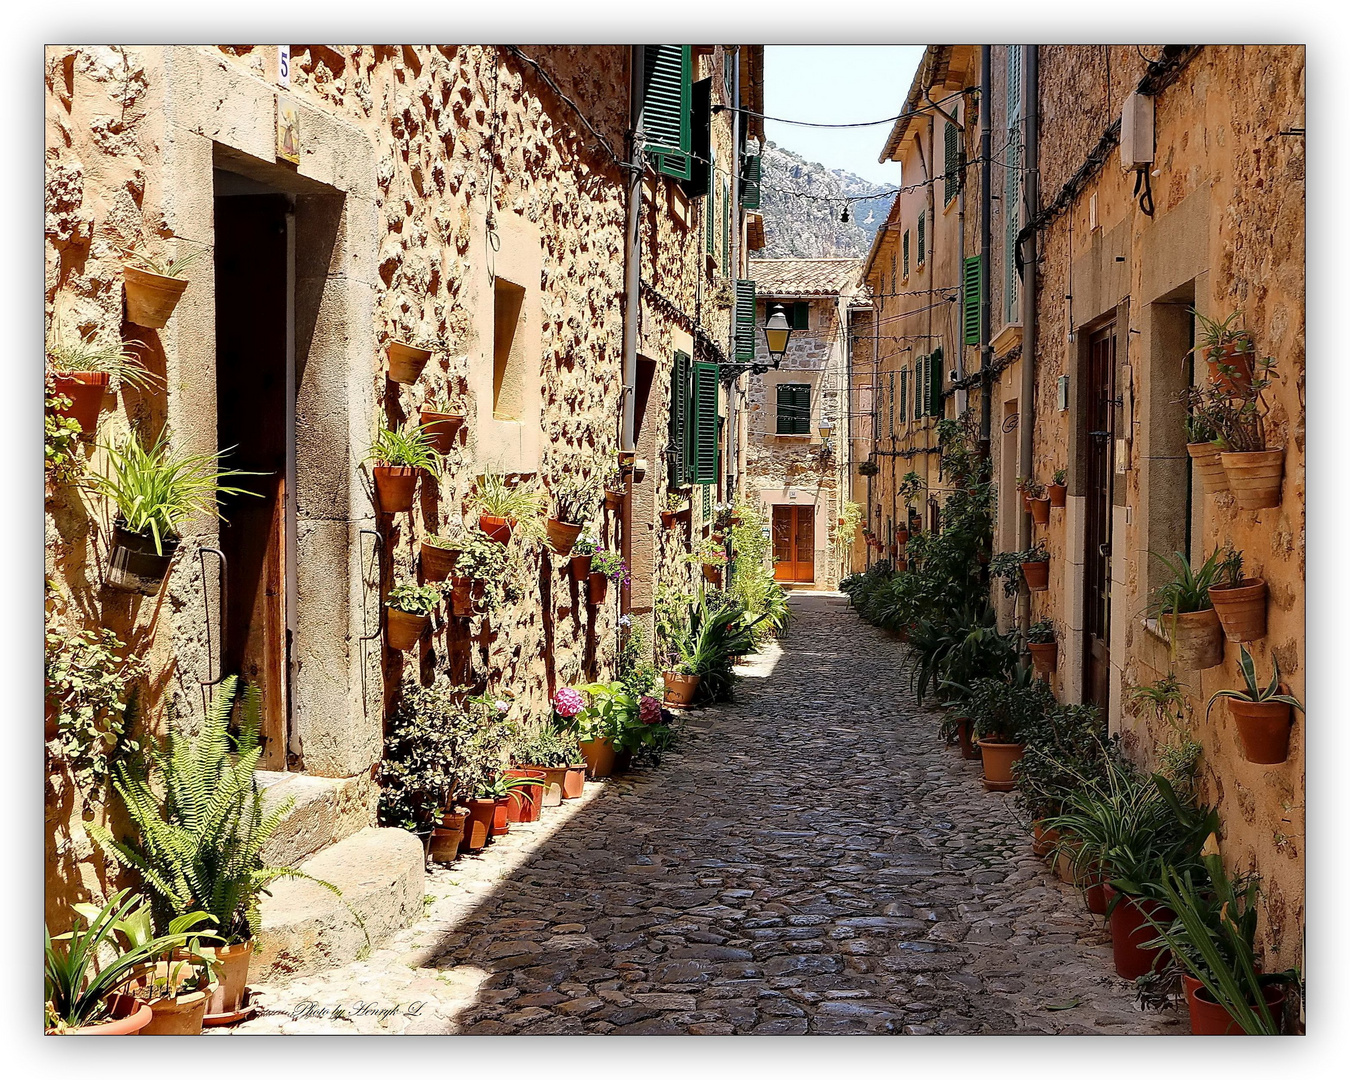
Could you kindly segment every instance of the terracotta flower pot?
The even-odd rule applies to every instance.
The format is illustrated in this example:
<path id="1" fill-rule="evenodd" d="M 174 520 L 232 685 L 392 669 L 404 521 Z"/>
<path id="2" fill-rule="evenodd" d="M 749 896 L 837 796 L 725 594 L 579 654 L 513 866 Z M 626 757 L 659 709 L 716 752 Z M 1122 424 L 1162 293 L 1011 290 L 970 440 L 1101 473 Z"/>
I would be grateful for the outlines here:
<path id="1" fill-rule="evenodd" d="M 437 412 L 421 409 L 418 423 L 424 430 L 433 449 L 443 455 L 449 453 L 454 445 L 455 438 L 465 418 L 461 415 Z"/>
<path id="2" fill-rule="evenodd" d="M 1142 948 L 1145 943 L 1157 937 L 1157 932 L 1148 921 L 1149 916 L 1160 922 L 1165 922 L 1175 917 L 1175 913 L 1158 902 L 1146 898 L 1121 895 L 1109 918 L 1114 963 L 1118 976 L 1131 981 L 1157 968 L 1161 971 L 1169 961 L 1170 955 L 1166 950 Z M 1117 894 L 1109 883 L 1104 886 L 1108 906 Z"/>
<path id="3" fill-rule="evenodd" d="M 593 571 L 588 574 L 588 597 L 591 605 L 598 606 L 604 602 L 607 594 L 609 579 L 605 574 Z"/>
<path id="4" fill-rule="evenodd" d="M 664 510 L 660 512 L 660 516 L 663 527 L 671 530 L 675 525 L 677 521 L 677 516 L 675 511 Z"/>
<path id="5" fill-rule="evenodd" d="M 100 1023 L 70 1028 L 65 1031 L 65 1035 L 86 1036 L 123 1035 L 137 1035 L 153 1018 L 153 1013 L 149 1005 L 140 1001 L 130 994 L 118 994 L 111 997 L 112 1007 L 109 1019 Z"/>
<path id="6" fill-rule="evenodd" d="M 1193 462 L 1195 472 L 1200 479 L 1203 490 L 1210 495 L 1229 491 L 1227 476 L 1224 470 L 1219 449 L 1213 442 L 1187 443 L 1187 450 Z"/>
<path id="7" fill-rule="evenodd" d="M 433 831 L 429 846 L 430 857 L 433 861 L 444 864 L 452 863 L 457 857 L 463 841 L 470 812 L 461 807 L 455 807 L 446 812 Z"/>
<path id="8" fill-rule="evenodd" d="M 202 1031 L 208 1005 L 215 986 L 207 990 L 199 991 L 158 999 L 150 1002 L 152 1017 L 150 1022 L 141 1029 L 140 1035 L 199 1035 Z"/>
<path id="9" fill-rule="evenodd" d="M 692 704 L 702 677 L 698 675 L 684 675 L 666 671 L 663 675 L 664 689 L 664 700 L 667 705 L 679 707 L 687 707 Z"/>
<path id="10" fill-rule="evenodd" d="M 1042 858 L 1050 854 L 1059 838 L 1058 830 L 1044 828 L 1041 820 L 1035 820 L 1033 824 L 1033 853 Z"/>
<path id="11" fill-rule="evenodd" d="M 1248 702 L 1228 698 L 1225 702 L 1237 728 L 1244 759 L 1252 763 L 1265 764 L 1281 764 L 1288 758 L 1288 748 L 1292 725 L 1292 706 L 1281 702 Z"/>
<path id="12" fill-rule="evenodd" d="M 957 731 L 961 757 L 966 760 L 975 760 L 981 757 L 980 749 L 975 744 L 972 737 L 972 721 L 966 717 L 961 717 L 956 720 Z"/>
<path id="13" fill-rule="evenodd" d="M 1047 486 L 1047 495 L 1051 508 L 1062 508 L 1066 506 L 1067 490 L 1067 485 L 1063 484 L 1056 484 L 1052 483 Z"/>
<path id="14" fill-rule="evenodd" d="M 1266 636 L 1267 584 L 1262 578 L 1245 579 L 1242 586 L 1210 586 L 1209 596 L 1227 639 L 1236 642 L 1247 642 Z"/>
<path id="15" fill-rule="evenodd" d="M 1206 350 L 1206 357 L 1209 379 L 1216 384 L 1227 394 L 1234 397 L 1244 397 L 1250 391 L 1252 375 L 1252 350 L 1240 351 L 1235 343 Z M 1222 366 L 1231 369 L 1231 373 L 1223 373 Z"/>
<path id="16" fill-rule="evenodd" d="M 70 399 L 70 406 L 54 409 L 57 415 L 74 419 L 79 424 L 82 434 L 91 434 L 96 431 L 102 404 L 108 389 L 110 378 L 106 372 L 79 372 L 68 374 L 56 373 L 54 377 L 55 388 L 54 393 Z"/>
<path id="17" fill-rule="evenodd" d="M 451 612 L 456 617 L 471 617 L 486 596 L 486 583 L 466 577 L 458 576 L 451 578 Z"/>
<path id="18" fill-rule="evenodd" d="M 387 638 L 389 649 L 396 651 L 407 651 L 415 648 L 430 624 L 430 616 L 411 613 L 387 607 Z"/>
<path id="19" fill-rule="evenodd" d="M 607 488 L 604 492 L 604 504 L 607 510 L 613 511 L 617 511 L 621 506 L 623 495 L 623 491 L 614 491 Z"/>
<path id="20" fill-rule="evenodd" d="M 1172 643 L 1175 665 L 1182 670 L 1202 670 L 1221 664 L 1223 660 L 1223 633 L 1217 613 L 1212 608 L 1197 612 L 1161 615 L 1159 624 Z"/>
<path id="21" fill-rule="evenodd" d="M 585 581 L 589 576 L 593 555 L 573 555 L 570 560 L 569 569 L 573 580 L 580 582 Z"/>
<path id="22" fill-rule="evenodd" d="M 1217 1002 L 1200 981 L 1187 973 L 1183 973 L 1182 980 L 1187 999 L 1192 1035 L 1242 1035 L 1246 1034 L 1237 1021 Z M 1286 986 L 1276 983 L 1262 986 L 1262 995 L 1273 1019 L 1278 1025 L 1283 1014 L 1286 995 Z M 1257 1011 L 1252 1005 L 1253 1014 Z"/>
<path id="23" fill-rule="evenodd" d="M 485 515 L 479 515 L 479 528 L 489 539 L 502 544 L 508 543 L 511 538 L 515 523 L 508 518 Z"/>
<path id="24" fill-rule="evenodd" d="M 152 535 L 127 531 L 120 517 L 114 521 L 113 539 L 105 582 L 110 588 L 150 596 L 157 595 L 169 572 L 173 557 L 180 543 L 179 537 L 170 535 L 162 538 L 162 554 L 157 552 Z"/>
<path id="25" fill-rule="evenodd" d="M 567 766 L 563 784 L 562 796 L 565 801 L 580 797 L 584 792 L 584 787 L 586 768 L 584 762 Z"/>
<path id="26" fill-rule="evenodd" d="M 419 562 L 424 582 L 437 582 L 446 580 L 453 571 L 458 552 L 456 549 L 430 544 L 424 541 L 420 546 L 420 557 Z"/>
<path id="27" fill-rule="evenodd" d="M 566 522 L 553 518 L 549 518 L 546 523 L 546 532 L 549 545 L 555 554 L 564 557 L 569 556 L 583 528 L 583 524 L 575 524 Z"/>
<path id="28" fill-rule="evenodd" d="M 542 807 L 543 787 L 538 785 L 530 785 L 513 789 L 510 805 L 508 809 L 508 820 L 513 823 L 538 821 Z M 506 770 L 505 776 L 545 780 L 545 772 L 538 770 L 517 767 Z"/>
<path id="29" fill-rule="evenodd" d="M 1035 670 L 1040 673 L 1049 675 L 1056 669 L 1058 645 L 1056 640 L 1046 643 L 1029 643 L 1028 646 Z"/>
<path id="30" fill-rule="evenodd" d="M 1245 510 L 1278 507 L 1281 501 L 1281 487 L 1283 470 L 1284 448 L 1243 453 L 1223 452 L 1221 458 L 1229 487 L 1239 508 Z"/>
<path id="31" fill-rule="evenodd" d="M 1043 560 L 1035 562 L 1024 562 L 1020 564 L 1024 578 L 1030 591 L 1044 591 L 1048 589 L 1049 560 Z"/>
<path id="32" fill-rule="evenodd" d="M 474 851 L 481 850 L 487 843 L 490 836 L 496 811 L 496 801 L 492 799 L 479 799 L 475 798 L 466 800 L 465 807 L 468 812 L 465 824 L 465 832 L 462 846 L 465 850 Z"/>
<path id="33" fill-rule="evenodd" d="M 906 528 L 900 528 L 895 531 L 894 538 L 896 543 L 900 545 L 906 544 L 910 537 L 910 531 Z"/>
<path id="34" fill-rule="evenodd" d="M 1030 509 L 1033 523 L 1037 525 L 1045 525 L 1049 524 L 1051 501 L 1047 498 L 1030 499 Z"/>
<path id="35" fill-rule="evenodd" d="M 542 789 L 541 802 L 541 807 L 551 807 L 560 805 L 563 798 L 563 788 L 567 771 L 566 767 L 552 767 L 527 765 L 522 767 L 528 771 L 541 773 L 544 781 Z"/>
<path id="36" fill-rule="evenodd" d="M 238 1013 L 243 1007 L 254 944 L 250 939 L 242 943 L 226 946 L 201 948 L 199 952 L 209 959 L 215 959 L 219 965 L 214 971 L 214 977 L 217 981 L 206 1011 L 207 1020 L 213 1017 Z"/>
<path id="37" fill-rule="evenodd" d="M 396 513 L 410 511 L 413 505 L 418 470 L 407 466 L 376 465 L 373 469 L 374 480 L 378 505 L 380 510 L 385 513 Z"/>
<path id="38" fill-rule="evenodd" d="M 509 830 L 510 824 L 510 809 L 514 799 L 508 795 L 494 799 L 494 812 L 489 835 L 495 837 L 506 834 Z"/>
<path id="39" fill-rule="evenodd" d="M 127 320 L 137 325 L 153 329 L 163 328 L 171 316 L 189 283 L 187 279 L 163 276 L 131 265 L 123 265 Z"/>
<path id="40" fill-rule="evenodd" d="M 608 739 L 598 739 L 579 743 L 580 750 L 587 763 L 587 775 L 593 779 L 609 777 L 613 773 L 616 755 L 612 741 Z"/>
<path id="41" fill-rule="evenodd" d="M 1013 789 L 1012 765 L 1024 755 L 1024 744 L 999 742 L 980 738 L 977 742 L 981 750 L 984 767 L 984 788 L 989 791 L 1009 791 Z"/>
<path id="42" fill-rule="evenodd" d="M 1075 868 L 1071 852 L 1061 848 L 1056 863 L 1056 872 L 1058 877 L 1067 883 L 1074 884 L 1082 889 L 1086 906 L 1091 913 L 1105 916 L 1108 905 L 1106 894 L 1105 879 L 1098 865 L 1079 869 Z M 1074 845 L 1075 850 L 1082 845 Z"/>
<path id="43" fill-rule="evenodd" d="M 390 341 L 387 346 L 388 366 L 388 377 L 393 381 L 404 384 L 414 384 L 432 355 L 430 350 L 421 349 L 399 341 Z"/>
<path id="44" fill-rule="evenodd" d="M 702 573 L 706 581 L 716 586 L 720 587 L 722 582 L 722 570 L 721 566 L 711 563 L 702 563 Z"/>

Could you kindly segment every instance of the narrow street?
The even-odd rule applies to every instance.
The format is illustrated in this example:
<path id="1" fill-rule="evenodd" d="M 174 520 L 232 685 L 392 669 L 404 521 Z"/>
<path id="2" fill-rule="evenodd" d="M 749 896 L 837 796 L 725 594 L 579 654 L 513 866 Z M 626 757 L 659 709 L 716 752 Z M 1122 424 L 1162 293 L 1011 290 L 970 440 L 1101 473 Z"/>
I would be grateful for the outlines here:
<path id="1" fill-rule="evenodd" d="M 940 744 L 937 713 L 914 708 L 899 668 L 901 644 L 861 621 L 837 595 L 794 596 L 797 615 L 786 640 L 747 662 L 734 704 L 692 713 L 678 748 L 659 767 L 587 787 L 587 794 L 428 877 L 427 917 L 351 966 L 283 984 L 257 987 L 265 1012 L 237 1032 L 694 1033 L 1166 1033 L 1186 1030 L 1177 1013 L 1140 1013 L 1131 987 L 1112 971 L 1109 936 L 1031 851 L 1028 827 L 1016 819 L 1012 797 L 984 792 L 977 765 Z"/>

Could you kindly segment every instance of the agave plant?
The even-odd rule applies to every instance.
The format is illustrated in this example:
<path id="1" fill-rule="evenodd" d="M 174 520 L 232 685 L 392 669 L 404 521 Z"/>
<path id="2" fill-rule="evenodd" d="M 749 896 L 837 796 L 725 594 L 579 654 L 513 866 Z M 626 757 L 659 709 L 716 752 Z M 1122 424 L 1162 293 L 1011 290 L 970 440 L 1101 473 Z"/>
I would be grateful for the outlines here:
<path id="1" fill-rule="evenodd" d="M 1281 675 L 1277 660 L 1272 653 L 1273 674 L 1269 683 L 1264 688 L 1259 685 L 1255 671 L 1254 661 L 1245 645 L 1240 646 L 1239 668 L 1246 686 L 1242 689 L 1222 689 L 1214 693 L 1209 700 L 1206 712 L 1206 719 L 1217 700 L 1226 699 L 1255 703 L 1274 703 L 1285 704 L 1304 712 L 1301 702 L 1293 695 L 1280 693 Z"/>
<path id="2" fill-rule="evenodd" d="M 139 266 L 140 268 L 163 277 L 180 278 L 189 265 L 206 253 L 207 248 L 200 248 L 173 259 L 158 259 L 133 249 L 119 248 L 125 260 Z"/>

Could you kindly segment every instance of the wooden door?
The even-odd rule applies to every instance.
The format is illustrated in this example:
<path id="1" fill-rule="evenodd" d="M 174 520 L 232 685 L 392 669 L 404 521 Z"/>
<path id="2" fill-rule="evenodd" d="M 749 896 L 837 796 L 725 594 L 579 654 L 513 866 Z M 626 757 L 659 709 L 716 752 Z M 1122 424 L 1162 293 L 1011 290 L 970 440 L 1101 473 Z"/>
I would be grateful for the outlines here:
<path id="1" fill-rule="evenodd" d="M 1108 708 L 1110 663 L 1111 539 L 1115 340 L 1114 324 L 1092 334 L 1090 341 L 1083 417 L 1086 473 L 1084 486 L 1085 504 L 1084 596 L 1085 600 L 1085 699 L 1096 703 L 1104 712 Z"/>
<path id="2" fill-rule="evenodd" d="M 787 505 L 774 505 L 772 517 L 773 527 L 774 569 L 775 580 L 792 583 L 814 583 L 814 506 Z"/>

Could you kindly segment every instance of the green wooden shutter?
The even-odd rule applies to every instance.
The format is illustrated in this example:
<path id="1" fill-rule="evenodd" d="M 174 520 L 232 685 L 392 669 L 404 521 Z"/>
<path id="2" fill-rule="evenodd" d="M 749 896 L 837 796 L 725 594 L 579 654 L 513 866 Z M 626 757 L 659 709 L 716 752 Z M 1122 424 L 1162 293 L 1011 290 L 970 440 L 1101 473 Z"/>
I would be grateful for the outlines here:
<path id="1" fill-rule="evenodd" d="M 927 356 L 921 356 L 916 359 L 914 366 L 913 419 L 918 420 L 924 416 L 923 402 L 924 397 L 923 390 L 927 360 Z"/>
<path id="2" fill-rule="evenodd" d="M 926 215 L 924 211 L 920 211 L 917 226 L 917 241 L 916 266 L 925 264 L 925 221 Z"/>
<path id="3" fill-rule="evenodd" d="M 974 255 L 965 258 L 963 267 L 962 288 L 962 314 L 964 343 L 968 345 L 980 345 L 980 294 L 982 282 L 982 265 L 981 256 Z"/>
<path id="4" fill-rule="evenodd" d="M 902 247 L 903 255 L 903 277 L 908 278 L 910 270 L 910 230 L 904 230 Z"/>
<path id="5" fill-rule="evenodd" d="M 791 325 L 794 330 L 809 330 L 809 321 L 810 301 L 799 301 L 792 304 L 790 313 Z"/>
<path id="6" fill-rule="evenodd" d="M 711 138 L 711 112 L 712 78 L 698 80 L 692 85 L 690 178 L 681 182 L 681 187 L 689 198 L 709 197 L 713 189 L 711 184 L 712 174 L 707 166 L 712 157 Z"/>
<path id="7" fill-rule="evenodd" d="M 674 355 L 671 372 L 669 430 L 668 479 L 669 487 L 677 487 L 683 483 L 686 471 L 687 413 L 687 388 L 689 356 L 677 350 Z"/>
<path id="8" fill-rule="evenodd" d="M 761 204 L 761 172 L 762 168 L 760 155 L 745 156 L 741 176 L 741 204 L 744 209 L 758 209 Z"/>
<path id="9" fill-rule="evenodd" d="M 652 156 L 658 171 L 682 179 L 691 178 L 692 47 L 688 45 L 648 45 L 645 50 L 645 92 L 643 102 L 643 128 L 646 152 Z"/>
<path id="10" fill-rule="evenodd" d="M 959 191 L 960 145 L 960 135 L 957 126 L 947 121 L 944 132 L 944 203 L 953 199 Z"/>
<path id="11" fill-rule="evenodd" d="M 945 378 L 943 363 L 943 353 L 939 346 L 929 357 L 928 363 L 929 385 L 928 389 L 929 401 L 927 412 L 931 416 L 941 418 L 945 412 L 942 394 Z"/>
<path id="12" fill-rule="evenodd" d="M 794 432 L 792 414 L 795 400 L 792 384 L 779 384 L 776 388 L 776 401 L 777 413 L 775 430 L 777 434 L 790 434 Z"/>
<path id="13" fill-rule="evenodd" d="M 718 366 L 711 363 L 695 363 L 693 367 L 692 452 L 690 459 L 689 481 L 698 484 L 711 484 L 716 482 L 718 469 Z"/>
<path id="14" fill-rule="evenodd" d="M 705 207 L 706 223 L 705 249 L 707 254 L 715 257 L 717 247 L 716 242 L 717 202 L 716 165 L 715 151 L 710 151 L 710 156 L 708 164 L 708 193 Z"/>
<path id="15" fill-rule="evenodd" d="M 721 264 L 723 276 L 729 278 L 733 276 L 733 269 L 730 264 L 731 206 L 731 183 L 727 181 L 722 184 L 723 206 L 722 231 L 722 249 Z"/>
<path id="16" fill-rule="evenodd" d="M 901 417 L 904 419 L 908 403 L 908 368 L 900 369 L 900 395 L 899 400 Z"/>
<path id="17" fill-rule="evenodd" d="M 809 384 L 798 384 L 794 386 L 795 398 L 793 409 L 794 419 L 794 434 L 810 434 L 811 426 L 811 390 Z"/>
<path id="18" fill-rule="evenodd" d="M 753 279 L 738 279 L 736 283 L 735 291 L 736 297 L 735 311 L 734 360 L 739 363 L 747 363 L 755 361 L 756 347 L 756 287 Z"/>

